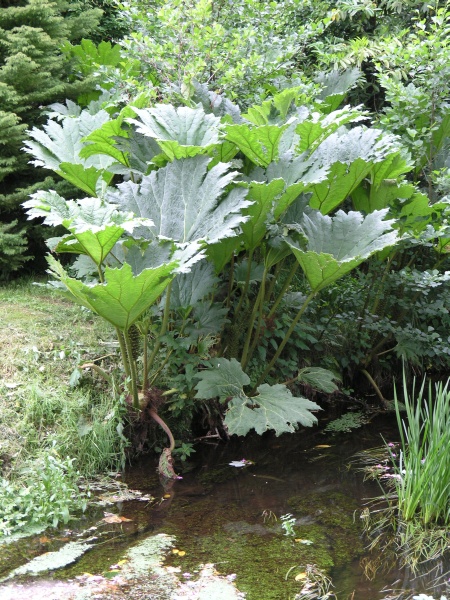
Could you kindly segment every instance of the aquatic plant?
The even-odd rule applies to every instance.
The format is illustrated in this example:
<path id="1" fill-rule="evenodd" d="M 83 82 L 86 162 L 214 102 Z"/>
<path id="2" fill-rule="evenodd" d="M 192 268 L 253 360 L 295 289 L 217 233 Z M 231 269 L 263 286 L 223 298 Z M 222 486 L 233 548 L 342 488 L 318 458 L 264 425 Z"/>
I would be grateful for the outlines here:
<path id="1" fill-rule="evenodd" d="M 327 424 L 324 431 L 334 433 L 340 433 L 344 432 L 346 433 L 351 431 L 362 426 L 367 423 L 367 418 L 362 412 L 356 411 L 358 412 L 351 412 L 347 413 L 336 419 Z"/>
<path id="2" fill-rule="evenodd" d="M 283 514 L 280 518 L 281 522 L 281 526 L 284 531 L 286 536 L 295 536 L 296 534 L 294 528 L 294 527 L 296 520 L 291 513 Z"/>
<path id="3" fill-rule="evenodd" d="M 398 451 L 394 452 L 388 447 L 393 469 L 392 481 L 396 492 L 399 516 L 406 521 L 417 519 L 425 525 L 435 522 L 447 525 L 450 521 L 449 497 L 450 493 L 450 454 L 448 450 L 450 442 L 450 380 L 444 385 L 438 382 L 433 389 L 430 382 L 428 386 L 428 399 L 424 399 L 425 389 L 425 380 L 416 396 L 414 380 L 411 395 L 408 394 L 404 377 L 404 402 L 407 419 L 406 423 L 401 417 L 397 395 L 395 390 L 395 407 L 401 442 Z"/>
<path id="4" fill-rule="evenodd" d="M 292 567 L 286 575 L 286 580 L 292 570 L 300 568 L 302 570 L 295 577 L 295 581 L 301 582 L 302 587 L 299 593 L 295 596 L 295 600 L 330 600 L 337 597 L 331 590 L 332 584 L 331 580 L 316 564 L 307 564 L 306 567 Z"/>
<path id="5" fill-rule="evenodd" d="M 395 391 L 395 406 L 400 438 L 399 444 L 386 443 L 383 448 L 360 454 L 366 464 L 365 468 L 366 476 L 379 482 L 383 490 L 382 496 L 372 499 L 361 515 L 365 530 L 371 540 L 369 548 L 383 554 L 383 560 L 367 558 L 365 565 L 366 574 L 371 577 L 381 568 L 390 570 L 395 564 L 409 568 L 415 576 L 427 577 L 436 581 L 443 568 L 442 562 L 448 550 L 448 527 L 450 520 L 449 496 L 450 490 L 450 460 L 448 449 L 450 442 L 450 396 L 449 383 L 428 384 L 427 393 L 425 379 L 417 393 L 413 382 L 411 393 L 408 393 L 404 376 L 404 404 L 407 420 L 402 419 L 399 400 Z"/>

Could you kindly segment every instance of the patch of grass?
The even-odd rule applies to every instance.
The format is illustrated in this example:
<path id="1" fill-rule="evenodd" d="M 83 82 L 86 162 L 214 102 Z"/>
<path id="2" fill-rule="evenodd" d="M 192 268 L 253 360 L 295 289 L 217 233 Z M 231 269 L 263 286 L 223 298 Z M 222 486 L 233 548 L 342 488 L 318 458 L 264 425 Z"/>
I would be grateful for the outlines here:
<path id="1" fill-rule="evenodd" d="M 406 420 L 402 418 L 399 403 L 395 394 L 395 405 L 401 443 L 386 443 L 384 447 L 360 454 L 367 478 L 378 480 L 383 490 L 381 497 L 372 499 L 362 515 L 364 529 L 370 540 L 370 550 L 376 550 L 378 555 L 375 559 L 367 558 L 364 567 L 369 576 L 373 576 L 378 570 L 391 568 L 396 564 L 407 568 L 417 577 L 430 577 L 437 590 L 439 577 L 445 570 L 444 565 L 448 559 L 448 528 L 450 520 L 450 459 L 448 450 L 450 443 L 450 379 L 445 385 L 441 383 L 425 386 L 425 380 L 417 392 L 414 386 L 409 394 L 404 380 L 404 404 Z"/>
<path id="2" fill-rule="evenodd" d="M 20 505 L 10 507 L 14 511 L 21 509 L 25 517 L 21 520 L 30 522 L 31 514 L 40 514 L 34 505 L 37 501 L 32 492 L 34 482 L 33 473 L 38 473 L 46 459 L 54 453 L 65 467 L 49 471 L 50 482 L 47 491 L 40 490 L 41 496 L 53 496 L 51 479 L 56 490 L 71 489 L 74 473 L 88 477 L 109 470 L 117 470 L 123 466 L 125 442 L 122 432 L 122 419 L 125 409 L 101 379 L 88 373 L 83 375 L 78 387 L 70 387 L 70 375 L 79 364 L 94 361 L 108 371 L 116 369 L 116 351 L 114 331 L 107 323 L 53 291 L 27 280 L 4 285 L 0 290 L 0 318 L 3 325 L 0 334 L 0 471 L 3 478 L 5 494 L 12 500 L 15 493 Z M 78 507 L 76 491 L 61 494 L 66 499 L 60 503 Z M 46 508 L 44 521 L 52 523 L 51 510 Z M 60 514 L 59 521 L 65 520 L 65 515 Z"/>
<path id="3" fill-rule="evenodd" d="M 444 385 L 438 382 L 433 389 L 430 382 L 428 389 L 428 397 L 425 399 L 425 379 L 417 395 L 414 386 L 410 397 L 406 390 L 406 383 L 404 382 L 404 399 L 407 421 L 402 421 L 396 396 L 395 396 L 397 420 L 401 438 L 401 443 L 398 457 L 391 453 L 393 466 L 395 472 L 394 483 L 398 499 L 398 509 L 401 516 L 405 521 L 417 519 L 425 525 L 435 521 L 448 525 L 450 521 L 450 454 L 448 450 L 450 443 L 450 380 Z"/>

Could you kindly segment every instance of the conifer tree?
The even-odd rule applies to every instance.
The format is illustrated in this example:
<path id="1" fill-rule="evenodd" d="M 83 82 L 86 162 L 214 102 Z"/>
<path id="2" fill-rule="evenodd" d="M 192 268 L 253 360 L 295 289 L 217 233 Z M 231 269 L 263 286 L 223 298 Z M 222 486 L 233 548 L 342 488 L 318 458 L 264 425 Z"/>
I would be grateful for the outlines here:
<path id="1" fill-rule="evenodd" d="M 84 37 L 97 27 L 102 13 L 99 8 L 89 8 L 85 0 L 76 1 L 58 0 L 0 0 L 0 235 L 4 245 L 9 244 L 9 261 L 1 261 L 2 268 L 0 276 L 6 277 L 22 264 L 25 249 L 24 238 L 24 217 L 20 206 L 35 189 L 57 189 L 59 184 L 45 171 L 28 165 L 29 158 L 21 149 L 28 130 L 45 122 L 44 108 L 54 102 L 76 97 L 93 84 L 71 72 L 71 62 L 61 51 L 62 44 L 68 40 L 75 42 Z M 29 252 L 37 257 L 41 253 L 39 227 L 26 224 Z M 22 255 L 22 259 L 12 260 L 13 255 Z"/>

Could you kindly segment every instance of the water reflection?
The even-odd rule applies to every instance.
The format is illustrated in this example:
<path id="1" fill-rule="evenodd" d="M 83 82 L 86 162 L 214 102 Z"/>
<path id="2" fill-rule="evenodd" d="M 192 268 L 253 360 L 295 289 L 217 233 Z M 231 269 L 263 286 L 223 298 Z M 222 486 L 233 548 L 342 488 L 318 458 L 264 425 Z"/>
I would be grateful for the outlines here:
<path id="1" fill-rule="evenodd" d="M 321 431 L 308 429 L 293 435 L 284 435 L 277 438 L 271 435 L 251 436 L 224 444 L 200 444 L 187 472 L 183 473 L 183 480 L 175 483 L 170 505 L 161 504 L 158 509 L 160 521 L 156 528 L 177 536 L 190 559 L 183 560 L 183 569 L 200 560 L 222 564 L 225 572 L 236 569 L 238 587 L 247 592 L 248 600 L 281 600 L 293 598 L 300 588 L 298 582 L 284 578 L 291 567 L 298 567 L 297 575 L 306 561 L 305 546 L 300 551 L 301 544 L 283 536 L 279 518 L 287 513 L 294 513 L 299 540 L 315 536 L 316 542 L 308 548 L 312 558 L 320 560 L 327 569 L 333 564 L 330 573 L 339 599 L 380 600 L 380 589 L 389 585 L 393 575 L 376 574 L 373 580 L 367 580 L 360 564 L 361 540 L 356 521 L 366 499 L 379 493 L 379 487 L 373 482 L 364 482 L 362 474 L 348 467 L 351 457 L 358 451 L 381 443 L 380 431 L 387 439 L 395 438 L 396 425 L 393 418 L 379 418 L 371 424 L 353 433 L 325 437 Z M 127 483 L 132 487 L 145 487 L 145 476 L 155 467 L 151 461 L 142 460 L 127 473 Z M 230 467 L 229 462 L 245 459 L 255 463 L 244 468 Z M 274 514 L 279 521 L 269 527 L 264 520 L 266 514 Z M 269 581 L 272 591 L 266 589 Z"/>

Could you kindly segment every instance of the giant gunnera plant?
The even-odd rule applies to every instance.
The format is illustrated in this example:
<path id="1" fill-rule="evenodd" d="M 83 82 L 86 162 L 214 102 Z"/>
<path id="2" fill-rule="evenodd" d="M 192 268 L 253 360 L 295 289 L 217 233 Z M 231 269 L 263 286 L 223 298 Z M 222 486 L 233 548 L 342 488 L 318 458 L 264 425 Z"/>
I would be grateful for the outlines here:
<path id="1" fill-rule="evenodd" d="M 72 103 L 54 105 L 44 130 L 32 129 L 26 148 L 36 165 L 51 169 L 85 193 L 83 199 L 66 199 L 52 191 L 35 192 L 24 205 L 30 219 L 41 218 L 46 225 L 65 227 L 65 236 L 49 239 L 49 271 L 57 287 L 108 322 L 117 332 L 123 366 L 123 384 L 134 411 L 147 411 L 165 429 L 171 441 L 160 467 L 167 476 L 174 476 L 170 454 L 174 446 L 172 434 L 157 411 L 164 397 L 180 412 L 211 403 L 222 408 L 226 432 L 243 436 L 253 428 L 258 434 L 272 429 L 278 434 L 314 424 L 319 406 L 274 380 L 278 360 L 309 303 L 321 291 L 374 254 L 397 244 L 396 220 L 389 218 L 389 201 L 398 196 L 413 203 L 415 190 L 402 179 L 408 169 L 395 138 L 367 125 L 367 115 L 358 108 L 338 107 L 346 91 L 325 87 L 320 99 L 307 98 L 300 87 L 288 89 L 241 114 L 237 105 L 199 85 L 190 106 L 149 105 L 144 95 L 120 110 L 110 97 L 82 109 Z M 266 350 L 255 370 L 262 334 L 281 304 L 291 320 L 281 341 Z M 328 393 L 336 389 L 336 375 L 318 367 L 297 370 L 292 376 Z M 290 287 L 276 285 L 280 267 L 291 276 L 300 267 L 310 290 L 290 304 L 285 293 Z M 69 270 L 57 260 L 60 253 L 72 253 L 76 258 Z M 343 201 L 353 201 L 352 210 L 340 210 Z"/>

